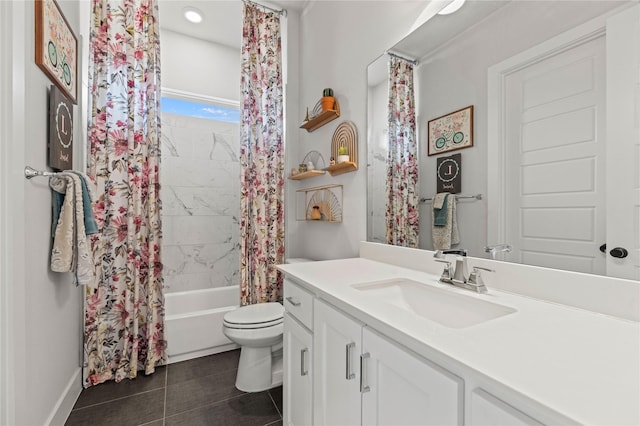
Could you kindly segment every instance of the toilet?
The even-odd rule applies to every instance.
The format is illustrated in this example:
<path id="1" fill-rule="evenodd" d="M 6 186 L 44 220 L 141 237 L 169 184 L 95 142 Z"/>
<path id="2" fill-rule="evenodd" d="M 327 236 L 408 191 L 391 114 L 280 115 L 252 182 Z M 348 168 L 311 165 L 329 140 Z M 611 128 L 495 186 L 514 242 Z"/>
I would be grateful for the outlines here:
<path id="1" fill-rule="evenodd" d="M 241 351 L 236 380 L 236 388 L 245 392 L 259 392 L 282 385 L 283 328 L 284 308 L 281 303 L 273 302 L 243 306 L 224 314 L 223 325 L 223 332 L 225 336 L 241 347 Z M 285 260 L 285 263 L 298 263 L 312 261 L 304 258 L 293 258 Z"/>

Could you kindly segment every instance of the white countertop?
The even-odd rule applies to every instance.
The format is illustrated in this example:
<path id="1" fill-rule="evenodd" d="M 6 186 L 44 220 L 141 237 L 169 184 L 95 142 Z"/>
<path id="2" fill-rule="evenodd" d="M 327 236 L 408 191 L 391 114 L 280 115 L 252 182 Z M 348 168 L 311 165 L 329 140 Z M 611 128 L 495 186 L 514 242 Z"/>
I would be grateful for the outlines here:
<path id="1" fill-rule="evenodd" d="M 578 423 L 607 425 L 640 424 L 640 323 L 615 317 L 493 289 L 487 284 L 490 293 L 480 295 L 439 282 L 436 275 L 363 258 L 354 258 L 278 266 L 283 271 L 315 294 L 409 348 L 425 355 L 442 354 L 447 358 L 497 382 L 530 400 Z M 352 284 L 380 281 L 395 278 L 406 278 L 476 298 L 515 308 L 517 312 L 465 328 L 449 328 L 392 305 L 374 296 L 352 288 Z"/>

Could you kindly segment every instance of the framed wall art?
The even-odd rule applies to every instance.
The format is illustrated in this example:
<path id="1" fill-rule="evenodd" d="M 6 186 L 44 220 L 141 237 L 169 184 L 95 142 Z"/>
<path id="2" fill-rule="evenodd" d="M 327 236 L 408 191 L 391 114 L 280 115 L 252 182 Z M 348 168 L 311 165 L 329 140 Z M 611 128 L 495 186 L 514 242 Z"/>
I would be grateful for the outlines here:
<path id="1" fill-rule="evenodd" d="M 473 146 L 473 105 L 472 105 L 428 121 L 428 156 L 435 155 L 450 151 L 466 148 Z"/>
<path id="2" fill-rule="evenodd" d="M 35 62 L 49 78 L 65 95 L 73 104 L 77 104 L 77 79 L 78 45 L 76 37 L 55 0 L 35 0 Z"/>

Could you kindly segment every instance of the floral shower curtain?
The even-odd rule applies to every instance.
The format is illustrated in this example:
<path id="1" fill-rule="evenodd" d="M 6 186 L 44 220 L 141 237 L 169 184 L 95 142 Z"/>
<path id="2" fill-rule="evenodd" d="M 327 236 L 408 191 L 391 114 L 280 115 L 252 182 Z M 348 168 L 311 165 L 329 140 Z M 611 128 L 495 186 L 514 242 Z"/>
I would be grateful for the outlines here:
<path id="1" fill-rule="evenodd" d="M 258 5 L 245 2 L 243 13 L 243 30 L 241 68 L 241 99 L 242 111 L 240 160 L 241 164 L 240 259 L 241 305 L 281 300 L 282 275 L 274 267 L 284 261 L 284 188 L 283 99 L 280 18 L 279 14 L 262 10 Z"/>
<path id="2" fill-rule="evenodd" d="M 98 281 L 95 287 L 87 287 L 85 296 L 84 355 L 84 387 L 114 379 L 135 378 L 139 369 L 148 374 L 154 372 L 155 367 L 166 363 L 162 266 L 160 257 L 161 237 L 161 217 L 159 193 L 160 135 L 160 56 L 157 7 L 156 0 L 93 0 L 90 42 L 90 106 L 88 175 L 95 181 L 97 189 L 94 211 L 99 231 L 91 241 Z"/>
<path id="3" fill-rule="evenodd" d="M 388 244 L 398 245 L 408 247 L 418 247 L 418 196 L 417 189 L 418 175 L 414 96 L 413 71 L 413 65 L 406 60 L 390 55 L 389 70 L 388 139 L 389 147 L 387 159 L 387 170 L 386 191 L 387 195 L 386 212 L 386 240 Z"/>

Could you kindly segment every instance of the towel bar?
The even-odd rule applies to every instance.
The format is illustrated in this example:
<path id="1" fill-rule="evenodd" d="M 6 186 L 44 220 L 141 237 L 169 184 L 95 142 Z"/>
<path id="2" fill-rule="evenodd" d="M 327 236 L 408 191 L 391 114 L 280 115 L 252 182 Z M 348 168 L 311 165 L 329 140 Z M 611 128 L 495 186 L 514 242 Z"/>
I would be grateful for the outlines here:
<path id="1" fill-rule="evenodd" d="M 456 195 L 456 199 L 473 199 L 480 200 L 483 198 L 482 194 L 470 195 L 459 195 L 453 194 Z M 420 203 L 424 203 L 428 201 L 432 201 L 434 197 L 430 197 L 426 198 L 420 198 L 419 201 Z"/>
<path id="2" fill-rule="evenodd" d="M 25 176 L 26 179 L 30 179 L 34 177 L 40 176 L 51 177 L 59 175 L 65 172 L 57 172 L 43 171 L 37 170 L 29 166 L 26 166 L 24 170 Z"/>

